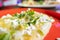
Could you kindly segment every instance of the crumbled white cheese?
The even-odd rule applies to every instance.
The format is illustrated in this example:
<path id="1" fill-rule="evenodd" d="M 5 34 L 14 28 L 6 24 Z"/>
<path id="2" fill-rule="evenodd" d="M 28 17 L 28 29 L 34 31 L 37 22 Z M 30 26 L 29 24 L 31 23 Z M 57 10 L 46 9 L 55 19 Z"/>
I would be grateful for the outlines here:
<path id="1" fill-rule="evenodd" d="M 39 33 L 36 34 L 38 39 L 39 40 L 43 39 L 42 38 L 40 34 Z"/>
<path id="2" fill-rule="evenodd" d="M 48 28 L 50 28 L 52 24 L 49 22 L 47 23 L 46 23 L 41 27 L 41 31 L 42 30 L 44 34 L 49 30 L 51 30 Z"/>
<path id="3" fill-rule="evenodd" d="M 21 13 L 24 13 L 26 11 L 21 11 Z"/>
<path id="4" fill-rule="evenodd" d="M 30 24 L 31 29 L 34 30 L 36 29 L 34 25 Z"/>
<path id="5" fill-rule="evenodd" d="M 39 20 L 40 18 L 40 22 L 54 22 L 54 19 L 53 18 L 46 15 L 42 13 L 41 12 L 40 16 Z"/>
<path id="6" fill-rule="evenodd" d="M 1 17 L 2 19 L 12 17 L 12 15 L 8 14 L 6 15 L 5 15 Z"/>
<path id="7" fill-rule="evenodd" d="M 20 24 L 24 24 L 25 23 L 25 19 L 21 19 L 20 22 Z"/>
<path id="8" fill-rule="evenodd" d="M 21 37 L 24 33 L 22 31 L 18 31 L 13 35 L 16 37 Z"/>
<path id="9" fill-rule="evenodd" d="M 5 16 L 0 17 L 3 19 L 7 17 Z"/>
<path id="10" fill-rule="evenodd" d="M 7 24 L 8 24 L 12 21 L 10 19 L 6 19 L 3 21 Z"/>
<path id="11" fill-rule="evenodd" d="M 5 28 L 0 27 L 0 32 L 7 32 L 7 29 Z"/>
<path id="12" fill-rule="evenodd" d="M 40 21 L 43 22 L 49 22 L 47 21 L 49 17 L 46 15 L 44 15 L 40 17 Z"/>
<path id="13" fill-rule="evenodd" d="M 24 33 L 28 33 L 26 34 L 31 35 L 32 31 L 33 30 L 25 30 Z"/>
<path id="14" fill-rule="evenodd" d="M 18 23 L 17 19 L 13 20 L 12 19 L 12 23 L 14 24 L 12 24 L 15 29 L 18 25 Z"/>
<path id="15" fill-rule="evenodd" d="M 5 15 L 8 17 L 12 17 L 13 16 L 9 14 Z"/>
<path id="16" fill-rule="evenodd" d="M 13 37 L 17 40 L 17 39 L 21 39 L 22 40 L 22 37 L 24 33 L 24 31 L 15 31 L 17 32 L 13 34 Z"/>
<path id="17" fill-rule="evenodd" d="M 33 27 L 32 23 L 25 31 L 25 33 L 29 33 L 27 34 L 32 35 L 31 33 L 33 32 L 31 31 L 36 29 L 34 25 Z"/>
<path id="18" fill-rule="evenodd" d="M 51 17 L 48 19 L 52 22 L 56 21 Z"/>

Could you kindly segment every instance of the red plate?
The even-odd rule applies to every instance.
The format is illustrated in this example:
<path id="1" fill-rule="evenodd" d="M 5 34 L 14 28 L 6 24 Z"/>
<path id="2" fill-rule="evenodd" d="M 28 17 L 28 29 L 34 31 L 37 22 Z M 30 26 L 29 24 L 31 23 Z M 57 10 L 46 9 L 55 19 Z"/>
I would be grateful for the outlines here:
<path id="1" fill-rule="evenodd" d="M 51 28 L 49 32 L 44 39 L 45 40 L 55 40 L 56 38 L 60 38 L 60 23 L 57 18 L 56 20 L 55 18 L 55 22 L 53 23 Z M 26 10 L 28 9 L 26 8 L 17 8 L 13 9 L 6 9 L 8 10 L 4 9 L 6 10 L 1 10 L 0 13 L 0 17 L 7 14 L 11 14 L 11 15 L 16 13 L 19 12 Z M 38 9 L 34 8 L 36 9 L 33 8 L 32 10 L 44 13 L 49 14 L 47 15 L 52 15 L 52 16 L 56 15 L 56 12 L 46 10 L 40 9 Z M 57 16 L 55 17 L 59 17 L 60 19 L 59 15 Z M 54 15 L 51 14 L 54 13 Z"/>

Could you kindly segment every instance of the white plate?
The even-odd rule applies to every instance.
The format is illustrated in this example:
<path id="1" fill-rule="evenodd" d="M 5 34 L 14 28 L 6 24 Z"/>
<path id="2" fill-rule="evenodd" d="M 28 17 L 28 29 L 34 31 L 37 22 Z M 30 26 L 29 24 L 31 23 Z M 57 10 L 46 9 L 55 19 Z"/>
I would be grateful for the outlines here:
<path id="1" fill-rule="evenodd" d="M 56 7 L 58 5 L 28 5 L 18 4 L 18 6 L 23 7 L 38 7 L 47 8 L 52 7 Z"/>

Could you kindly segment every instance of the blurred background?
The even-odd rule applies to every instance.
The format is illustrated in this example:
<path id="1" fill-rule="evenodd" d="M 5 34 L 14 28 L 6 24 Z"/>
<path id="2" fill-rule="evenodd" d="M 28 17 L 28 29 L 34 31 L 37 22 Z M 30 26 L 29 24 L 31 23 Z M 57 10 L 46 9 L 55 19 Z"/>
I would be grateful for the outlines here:
<path id="1" fill-rule="evenodd" d="M 60 12 L 60 0 L 0 0 L 0 10 L 3 9 L 16 8 L 21 7 L 34 8 L 40 8 L 44 9 L 53 10 L 59 12 Z"/>

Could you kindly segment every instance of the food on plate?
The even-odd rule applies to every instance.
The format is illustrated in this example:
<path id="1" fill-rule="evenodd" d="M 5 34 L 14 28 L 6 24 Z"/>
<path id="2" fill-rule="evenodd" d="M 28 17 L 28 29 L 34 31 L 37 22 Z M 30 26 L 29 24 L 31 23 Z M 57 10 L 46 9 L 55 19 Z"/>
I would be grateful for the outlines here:
<path id="1" fill-rule="evenodd" d="M 8 14 L 1 17 L 0 20 L 0 40 L 43 40 L 43 39 L 49 31 L 51 27 L 53 22 L 54 22 L 54 19 L 51 17 L 45 14 L 41 13 L 31 10 L 26 10 L 28 11 L 22 11 L 21 13 L 17 13 L 13 15 Z"/>
<path id="2" fill-rule="evenodd" d="M 24 6 L 28 6 L 31 5 L 29 6 L 34 5 L 55 5 L 60 4 L 60 2 L 58 2 L 54 0 L 50 1 L 52 0 L 26 0 L 22 2 L 23 7 Z"/>
<path id="3" fill-rule="evenodd" d="M 53 1 L 55 2 L 51 2 L 48 4 L 60 4 L 60 2 L 59 2 Z"/>
<path id="4" fill-rule="evenodd" d="M 35 5 L 36 4 L 35 1 L 31 0 L 27 0 L 29 1 L 23 1 L 22 4 L 27 5 Z"/>
<path id="5" fill-rule="evenodd" d="M 44 5 L 45 4 L 43 0 L 29 0 L 27 1 L 23 1 L 22 4 L 25 5 Z"/>

